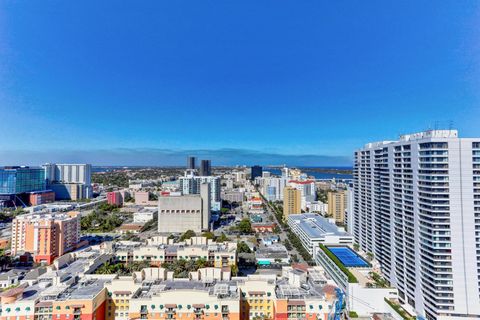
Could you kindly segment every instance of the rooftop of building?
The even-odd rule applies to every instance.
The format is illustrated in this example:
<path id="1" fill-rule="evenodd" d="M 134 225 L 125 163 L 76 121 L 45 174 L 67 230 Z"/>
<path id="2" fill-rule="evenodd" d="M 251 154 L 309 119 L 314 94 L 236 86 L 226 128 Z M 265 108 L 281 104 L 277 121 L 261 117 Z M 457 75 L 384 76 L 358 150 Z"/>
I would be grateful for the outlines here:
<path id="1" fill-rule="evenodd" d="M 186 248 L 198 248 L 214 252 L 232 252 L 236 251 L 237 246 L 235 242 L 228 242 L 218 243 L 214 242 L 204 243 L 190 243 L 186 242 L 168 243 L 170 244 L 162 243 L 157 243 L 145 244 L 145 242 L 137 241 L 120 241 L 114 243 L 115 249 L 119 251 L 135 249 L 140 248 L 153 247 L 163 249 L 168 253 L 175 253 L 179 250 Z"/>
<path id="2" fill-rule="evenodd" d="M 323 217 L 317 214 L 311 213 L 304 213 L 302 214 L 291 214 L 288 219 L 297 224 L 303 231 L 307 233 L 309 237 L 314 238 L 321 238 L 327 235 L 333 235 L 345 237 L 351 236 L 350 234 L 338 228 L 335 224 L 330 222 L 329 219 Z"/>
<path id="3" fill-rule="evenodd" d="M 133 298 L 142 299 L 148 299 L 161 294 L 163 292 L 181 290 L 195 290 L 207 292 L 210 295 L 220 298 L 229 298 L 238 297 L 237 281 L 218 281 L 211 283 L 205 283 L 201 281 L 195 281 L 187 279 L 177 279 L 175 280 L 169 280 L 163 281 L 159 280 L 153 281 L 144 281 L 140 289 L 134 294 Z"/>
<path id="4" fill-rule="evenodd" d="M 40 211 L 38 212 L 28 213 L 21 215 L 15 217 L 16 220 L 28 220 L 32 222 L 43 220 L 58 220 L 62 221 L 65 220 L 69 220 L 73 218 L 76 218 L 77 212 L 48 212 Z"/>
<path id="5" fill-rule="evenodd" d="M 62 292 L 62 293 L 59 297 L 60 300 L 77 299 L 91 299 L 98 295 L 104 288 L 104 285 L 110 280 L 104 279 L 84 279 L 73 286 Z"/>
<path id="6" fill-rule="evenodd" d="M 257 259 L 282 259 L 289 258 L 289 254 L 288 251 L 284 245 L 278 244 L 274 244 L 269 246 L 260 248 L 255 252 L 255 255 Z"/>
<path id="7" fill-rule="evenodd" d="M 420 132 L 400 135 L 398 141 L 381 141 L 373 142 L 365 144 L 364 148 L 376 148 L 384 146 L 390 144 L 398 142 L 404 142 L 420 140 L 425 139 L 447 139 L 458 138 L 458 131 L 450 129 L 448 130 L 428 130 Z"/>
<path id="8" fill-rule="evenodd" d="M 301 184 L 311 184 L 316 182 L 313 180 L 289 180 L 290 183 Z"/>

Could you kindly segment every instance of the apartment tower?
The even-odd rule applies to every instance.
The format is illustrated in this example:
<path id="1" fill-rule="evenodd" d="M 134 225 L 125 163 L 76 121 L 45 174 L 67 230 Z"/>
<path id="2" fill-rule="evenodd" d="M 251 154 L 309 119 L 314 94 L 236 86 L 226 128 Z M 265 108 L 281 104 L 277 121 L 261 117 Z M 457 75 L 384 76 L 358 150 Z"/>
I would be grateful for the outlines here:
<path id="1" fill-rule="evenodd" d="M 380 263 L 385 275 L 398 290 L 401 301 L 410 304 L 420 315 L 428 319 L 469 319 L 480 318 L 480 138 L 459 138 L 456 130 L 432 130 L 413 134 L 402 135 L 398 141 L 386 141 L 366 144 L 362 149 L 355 152 L 352 224 L 355 240 L 363 250 L 373 253 Z"/>
<path id="2" fill-rule="evenodd" d="M 300 214 L 301 212 L 301 191 L 295 188 L 291 187 L 285 187 L 283 193 L 284 191 L 283 204 L 283 214 L 285 222 L 287 220 L 289 215 L 292 214 Z"/>
<path id="3" fill-rule="evenodd" d="M 327 211 L 329 215 L 330 215 L 334 218 L 336 222 L 343 224 L 345 223 L 345 213 L 347 206 L 347 201 L 348 199 L 346 191 L 342 190 L 332 191 L 328 192 L 327 197 L 328 207 Z"/>

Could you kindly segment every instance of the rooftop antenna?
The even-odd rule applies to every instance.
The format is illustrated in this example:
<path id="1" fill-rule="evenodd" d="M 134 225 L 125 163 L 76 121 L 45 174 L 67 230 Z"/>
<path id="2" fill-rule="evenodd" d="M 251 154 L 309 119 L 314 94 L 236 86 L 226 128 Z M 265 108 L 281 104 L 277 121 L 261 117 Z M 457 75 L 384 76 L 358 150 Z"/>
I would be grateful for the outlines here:
<path id="1" fill-rule="evenodd" d="M 435 121 L 434 125 L 434 129 L 435 131 L 438 130 L 439 125 L 439 121 L 437 121 L 439 120 Z"/>
<path id="2" fill-rule="evenodd" d="M 449 120 L 449 129 L 450 131 L 453 130 L 453 126 L 454 124 L 453 120 Z"/>

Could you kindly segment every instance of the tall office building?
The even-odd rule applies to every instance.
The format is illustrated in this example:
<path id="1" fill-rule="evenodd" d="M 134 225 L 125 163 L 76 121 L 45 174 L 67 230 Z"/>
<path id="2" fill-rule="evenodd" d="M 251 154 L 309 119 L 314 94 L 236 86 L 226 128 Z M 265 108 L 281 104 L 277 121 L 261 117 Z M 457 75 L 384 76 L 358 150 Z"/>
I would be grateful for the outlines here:
<path id="1" fill-rule="evenodd" d="M 192 156 L 189 156 L 187 159 L 187 169 L 196 169 L 196 158 Z"/>
<path id="2" fill-rule="evenodd" d="M 55 193 L 57 200 L 77 200 L 92 197 L 91 174 L 92 168 L 90 164 L 45 164 L 43 167 L 45 171 L 45 176 L 48 188 L 52 189 Z"/>
<path id="3" fill-rule="evenodd" d="M 480 138 L 458 138 L 457 130 L 433 130 L 403 136 L 397 141 L 369 143 L 355 153 L 352 224 L 355 240 L 363 250 L 374 253 L 389 281 L 398 288 L 400 300 L 409 304 L 421 315 L 429 319 L 469 319 L 480 318 Z"/>
<path id="4" fill-rule="evenodd" d="M 211 161 L 209 160 L 201 160 L 200 168 L 199 173 L 200 176 L 211 176 Z"/>
<path id="5" fill-rule="evenodd" d="M 295 188 L 291 187 L 285 187 L 283 191 L 284 194 L 283 199 L 283 216 L 285 221 L 287 220 L 290 214 L 300 214 L 301 212 L 301 191 Z"/>
<path id="6" fill-rule="evenodd" d="M 260 166 L 256 165 L 251 167 L 251 180 L 254 181 L 256 177 L 262 177 L 263 173 L 263 168 Z"/>
<path id="7" fill-rule="evenodd" d="M 204 230 L 209 230 L 211 217 L 210 204 L 210 185 L 207 183 L 202 183 L 200 186 L 199 194 L 192 194 L 180 196 L 160 196 L 158 204 L 158 232 L 164 233 L 175 232 L 181 233 L 191 229 L 196 232 L 200 232 Z"/>
<path id="8" fill-rule="evenodd" d="M 29 197 L 26 193 L 46 190 L 45 173 L 43 169 L 38 167 L 30 167 L 11 166 L 0 168 L 0 206 L 28 205 L 29 201 Z"/>
<path id="9" fill-rule="evenodd" d="M 29 167 L 12 166 L 10 167 L 4 167 L 0 169 L 0 194 L 3 194 L 7 195 L 12 194 L 17 194 L 35 191 L 41 191 L 46 189 L 45 177 L 45 173 L 41 168 Z"/>
<path id="10" fill-rule="evenodd" d="M 328 192 L 327 196 L 327 200 L 328 206 L 327 213 L 333 217 L 335 221 L 342 224 L 345 223 L 345 214 L 347 207 L 347 203 L 348 199 L 346 191 L 342 190 L 332 191 Z"/>

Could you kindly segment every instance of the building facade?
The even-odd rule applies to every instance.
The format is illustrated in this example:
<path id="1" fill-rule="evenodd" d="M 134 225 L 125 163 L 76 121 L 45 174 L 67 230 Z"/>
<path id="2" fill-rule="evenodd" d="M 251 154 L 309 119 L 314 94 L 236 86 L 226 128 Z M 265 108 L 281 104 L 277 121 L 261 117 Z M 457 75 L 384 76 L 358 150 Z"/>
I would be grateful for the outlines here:
<path id="1" fill-rule="evenodd" d="M 291 187 L 285 187 L 284 189 L 283 204 L 283 217 L 286 221 L 287 220 L 290 214 L 299 214 L 302 212 L 301 209 L 301 191 L 295 188 Z"/>
<path id="2" fill-rule="evenodd" d="M 80 219 L 75 211 L 68 213 L 28 214 L 17 216 L 12 223 L 12 238 L 11 247 L 12 255 L 17 255 L 27 253 L 32 254 L 35 262 L 45 262 L 50 265 L 55 258 L 75 249 L 80 240 Z"/>
<path id="3" fill-rule="evenodd" d="M 336 222 L 343 224 L 345 223 L 345 214 L 348 204 L 348 199 L 346 191 L 342 190 L 336 191 L 328 191 L 327 197 L 328 211 L 327 209 L 328 214 L 334 218 Z"/>
<path id="4" fill-rule="evenodd" d="M 262 177 L 263 175 L 263 168 L 260 166 L 256 165 L 251 167 L 251 176 L 250 176 L 252 181 L 253 181 L 258 177 Z"/>
<path id="5" fill-rule="evenodd" d="M 122 206 L 123 204 L 123 200 L 124 200 L 121 192 L 119 191 L 113 191 L 107 193 L 107 203 L 111 205 Z"/>
<path id="6" fill-rule="evenodd" d="M 287 184 L 287 178 L 283 177 L 256 177 L 255 183 L 259 185 L 261 192 L 268 201 L 282 201 L 284 196 L 283 190 Z"/>
<path id="7" fill-rule="evenodd" d="M 0 206 L 11 206 L 16 205 L 26 206 L 29 200 L 27 193 L 37 191 L 45 191 L 46 189 L 45 173 L 42 168 L 32 167 L 9 166 L 9 167 L 0 168 Z"/>
<path id="8" fill-rule="evenodd" d="M 209 160 L 201 160 L 200 168 L 199 173 L 200 176 L 210 176 L 212 175 L 211 168 L 211 161 Z"/>
<path id="9" fill-rule="evenodd" d="M 71 200 L 88 199 L 92 197 L 91 174 L 92 168 L 91 164 L 46 164 L 43 166 L 45 173 L 45 177 L 48 188 L 55 191 L 57 201 L 58 200 Z"/>
<path id="10" fill-rule="evenodd" d="M 207 182 L 200 185 L 200 194 L 197 195 L 193 194 L 178 196 L 160 196 L 158 203 L 158 232 L 165 233 L 169 233 L 173 232 L 178 233 L 182 233 L 188 230 L 199 232 L 210 229 L 211 212 L 210 209 L 210 186 Z"/>
<path id="11" fill-rule="evenodd" d="M 302 244 L 309 253 L 310 255 L 314 256 L 316 252 L 316 248 L 321 244 L 340 245 L 351 245 L 353 242 L 353 236 L 344 231 L 342 228 L 337 227 L 333 221 L 325 218 L 317 214 L 311 213 L 307 213 L 303 214 L 294 214 L 290 215 L 287 221 L 288 224 L 293 233 L 295 233 L 300 240 Z"/>
<path id="12" fill-rule="evenodd" d="M 192 195 L 200 193 L 200 186 L 203 184 L 208 183 L 210 187 L 210 197 L 211 211 L 220 211 L 221 207 L 221 178 L 214 176 L 197 176 L 189 172 L 188 171 L 184 177 L 180 177 L 179 182 L 179 188 L 183 195 Z"/>
<path id="13" fill-rule="evenodd" d="M 193 170 L 196 169 L 196 157 L 190 156 L 188 157 L 187 158 L 187 164 L 186 168 L 189 169 Z"/>
<path id="14" fill-rule="evenodd" d="M 398 288 L 400 300 L 412 306 L 420 315 L 430 319 L 468 319 L 480 317 L 480 253 L 478 249 L 480 245 L 480 138 L 459 138 L 457 130 L 433 130 L 403 136 L 397 141 L 387 141 L 367 144 L 355 153 L 353 201 L 353 233 L 356 241 L 363 250 L 373 253 L 381 264 L 384 274 Z"/>

